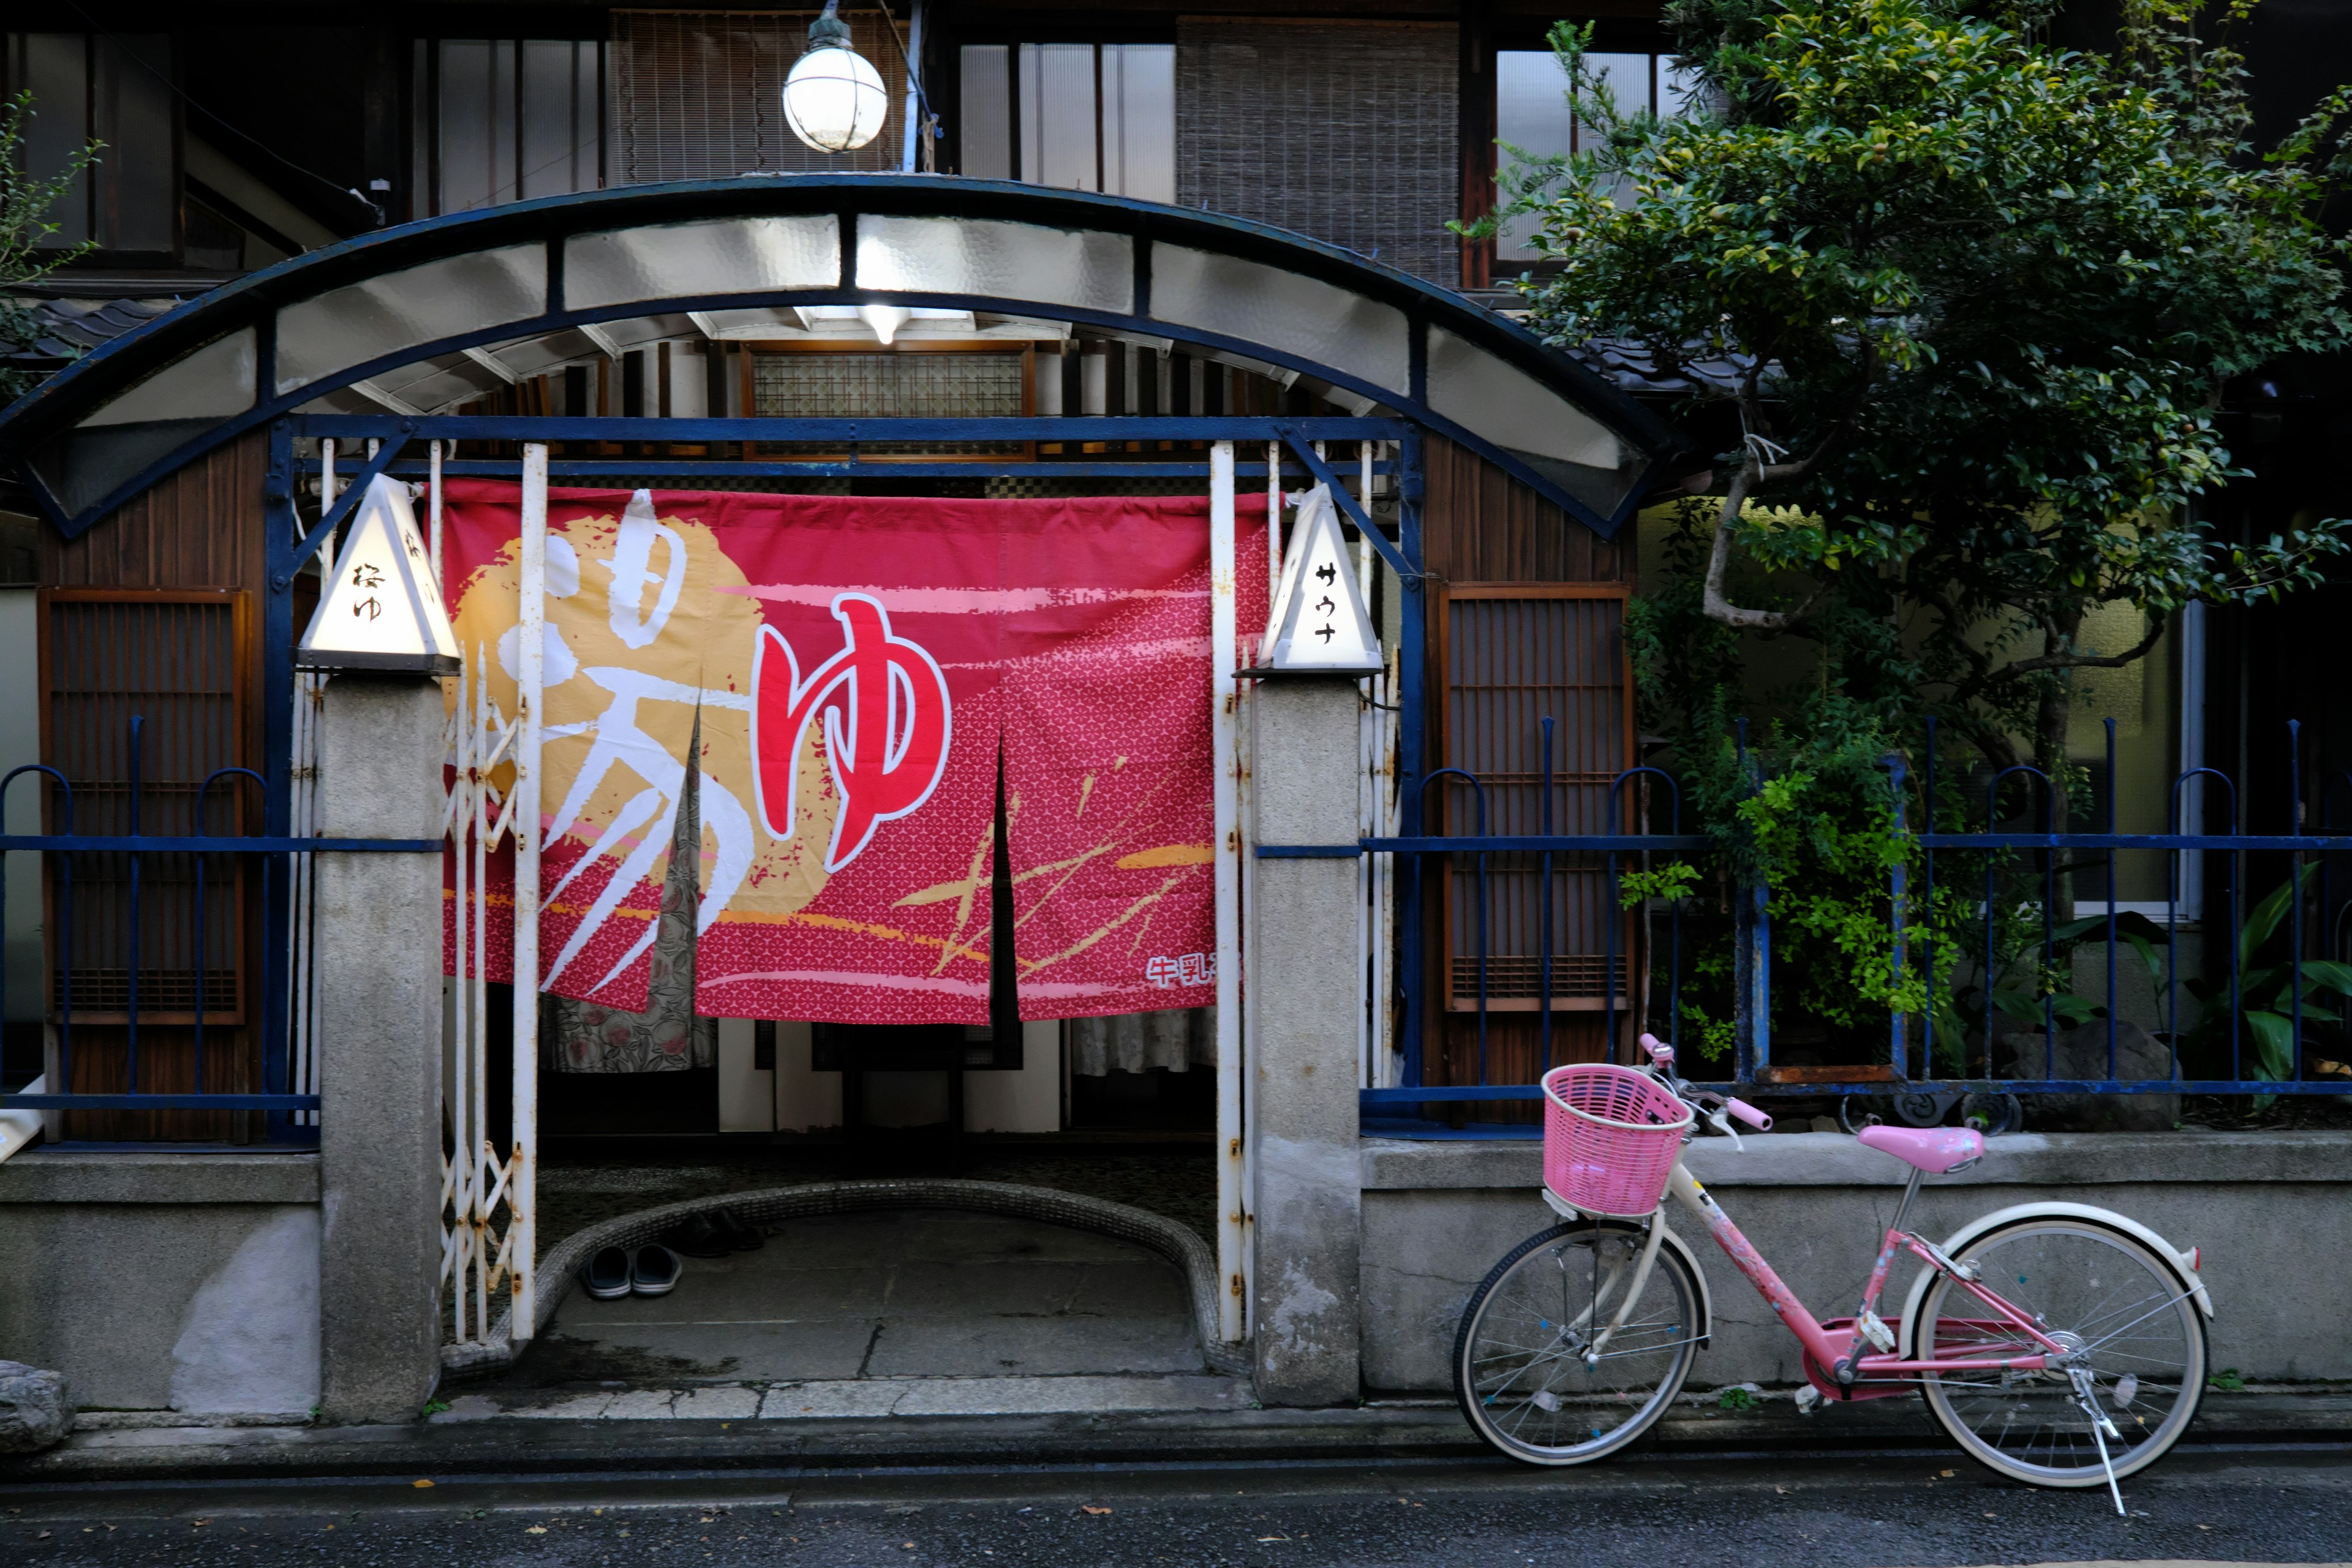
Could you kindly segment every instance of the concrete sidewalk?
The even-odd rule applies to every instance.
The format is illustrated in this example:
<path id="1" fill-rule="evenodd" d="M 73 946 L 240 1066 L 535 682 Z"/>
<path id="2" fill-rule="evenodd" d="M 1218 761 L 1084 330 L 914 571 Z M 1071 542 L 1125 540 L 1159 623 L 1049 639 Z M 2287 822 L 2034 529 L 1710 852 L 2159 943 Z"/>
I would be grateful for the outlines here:
<path id="1" fill-rule="evenodd" d="M 48 1453 L 0 1460 L 0 1494 L 78 1483 L 353 1477 L 532 1476 L 695 1471 L 806 1471 L 934 1466 L 973 1467 L 1490 1457 L 1448 1401 L 1399 1401 L 1327 1410 L 1090 1408 L 1023 1414 L 805 1415 L 763 1398 L 751 1415 L 706 1415 L 697 1390 L 677 1390 L 599 1416 L 480 1415 L 378 1426 L 125 1427 L 79 1431 Z M 1948 1447 L 1917 1400 L 1888 1400 L 1800 1417 L 1783 1395 L 1749 1413 L 1723 1411 L 1711 1395 L 1689 1395 L 1643 1444 L 1669 1450 L 1746 1452 L 1932 1450 Z M 2186 1443 L 2352 1443 L 2352 1392 L 2211 1394 Z M 1103 1380 L 1034 1380 L 1072 1384 L 1065 1398 L 1104 1398 Z"/>

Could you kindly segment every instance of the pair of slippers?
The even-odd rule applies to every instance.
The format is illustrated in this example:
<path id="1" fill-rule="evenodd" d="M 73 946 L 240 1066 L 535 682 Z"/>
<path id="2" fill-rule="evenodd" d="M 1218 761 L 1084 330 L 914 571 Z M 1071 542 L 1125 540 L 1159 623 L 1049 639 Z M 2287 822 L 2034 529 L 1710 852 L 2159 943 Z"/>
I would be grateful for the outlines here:
<path id="1" fill-rule="evenodd" d="M 603 1247 L 593 1255 L 582 1271 L 582 1286 L 593 1300 L 613 1300 L 634 1295 L 656 1297 L 670 1293 L 682 1273 L 682 1260 L 677 1253 L 666 1246 L 652 1244 L 631 1249 L 616 1246 Z"/>
<path id="2" fill-rule="evenodd" d="M 744 1223 L 728 1211 L 692 1214 L 662 1237 L 665 1245 L 686 1257 L 707 1259 L 723 1258 L 736 1252 L 756 1249 L 764 1245 L 763 1232 Z"/>

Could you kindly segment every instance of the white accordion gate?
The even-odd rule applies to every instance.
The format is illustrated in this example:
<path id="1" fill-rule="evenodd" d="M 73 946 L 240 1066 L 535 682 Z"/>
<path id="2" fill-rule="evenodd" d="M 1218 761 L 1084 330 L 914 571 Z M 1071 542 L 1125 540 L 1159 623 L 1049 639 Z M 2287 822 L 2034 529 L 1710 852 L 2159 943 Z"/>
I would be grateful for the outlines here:
<path id="1" fill-rule="evenodd" d="M 444 1073 L 445 1150 L 441 1194 L 442 1283 L 456 1345 L 494 1347 L 532 1338 L 536 1315 L 534 1216 L 538 1047 L 541 739 L 548 448 L 526 445 L 522 470 L 520 634 L 515 658 L 517 712 L 504 715 L 490 694 L 489 669 L 498 649 L 478 646 L 465 650 L 446 734 L 451 781 L 444 823 L 454 866 L 450 902 L 454 963 Z M 488 862 L 503 839 L 513 847 L 511 1136 L 504 1152 L 496 1145 L 490 1116 Z M 432 562 L 437 584 L 442 567 L 441 445 L 436 442 L 429 486 Z M 499 1324 L 495 1307 L 502 1293 L 509 1311 Z"/>

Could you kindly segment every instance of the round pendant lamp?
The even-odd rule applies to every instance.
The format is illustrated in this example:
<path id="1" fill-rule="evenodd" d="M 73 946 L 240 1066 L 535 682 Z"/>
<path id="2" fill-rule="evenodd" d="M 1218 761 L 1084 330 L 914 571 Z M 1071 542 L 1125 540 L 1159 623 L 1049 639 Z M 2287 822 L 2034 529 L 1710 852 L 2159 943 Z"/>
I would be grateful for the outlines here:
<path id="1" fill-rule="evenodd" d="M 793 132 L 809 147 L 830 154 L 863 148 L 879 133 L 888 110 L 887 94 L 878 71 L 852 47 L 849 27 L 837 16 L 838 0 L 828 0 L 823 15 L 811 26 L 809 47 L 789 73 L 782 93 L 784 114 Z"/>

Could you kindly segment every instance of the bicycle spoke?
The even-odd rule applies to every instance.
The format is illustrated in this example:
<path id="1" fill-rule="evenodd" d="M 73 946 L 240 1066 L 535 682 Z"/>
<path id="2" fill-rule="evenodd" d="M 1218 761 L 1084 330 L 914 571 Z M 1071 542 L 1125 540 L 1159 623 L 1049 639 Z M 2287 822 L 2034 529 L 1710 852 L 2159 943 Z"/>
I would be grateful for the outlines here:
<path id="1" fill-rule="evenodd" d="M 1971 1258 L 2001 1303 L 2058 1348 L 2026 1340 L 2016 1323 L 1988 1320 L 1985 1305 L 1948 1278 L 1931 1286 L 1923 1330 L 1936 1357 L 1951 1360 L 2047 1358 L 2046 1371 L 1990 1370 L 1929 1374 L 1924 1379 L 1931 1406 L 1965 1447 L 2005 1474 L 2042 1484 L 2103 1485 L 2108 1469 L 2094 1436 L 2094 1421 L 2122 1416 L 2106 1451 L 2120 1477 L 2169 1448 L 2194 1408 L 2201 1377 L 2202 1348 L 2192 1305 L 2161 1259 L 2104 1227 L 2055 1219 L 2023 1222 L 1980 1243 Z M 2078 1396 L 2075 1377 L 2088 1370 L 2088 1394 Z M 2082 1396 L 2098 1408 L 2086 1413 Z"/>

